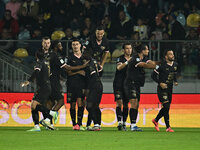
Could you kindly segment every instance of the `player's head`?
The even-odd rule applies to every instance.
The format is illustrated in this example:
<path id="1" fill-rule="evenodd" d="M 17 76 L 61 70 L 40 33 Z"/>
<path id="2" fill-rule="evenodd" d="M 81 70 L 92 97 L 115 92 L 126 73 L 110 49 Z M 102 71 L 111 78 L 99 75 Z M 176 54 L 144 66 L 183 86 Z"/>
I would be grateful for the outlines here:
<path id="1" fill-rule="evenodd" d="M 141 53 L 145 56 L 148 56 L 149 52 L 148 46 L 145 44 L 142 44 L 138 45 L 135 49 L 137 53 Z"/>
<path id="2" fill-rule="evenodd" d="M 102 26 L 98 26 L 96 29 L 96 34 L 95 32 L 96 36 L 96 39 L 99 41 L 101 41 L 104 35 L 105 31 L 104 32 L 104 27 Z"/>
<path id="3" fill-rule="evenodd" d="M 37 51 L 35 54 L 36 59 L 39 60 L 43 60 L 44 58 L 44 53 L 41 51 Z"/>
<path id="4" fill-rule="evenodd" d="M 51 41 L 49 37 L 45 37 L 43 38 L 42 39 L 42 46 L 44 51 L 46 52 L 47 50 L 47 53 L 51 45 Z"/>
<path id="5" fill-rule="evenodd" d="M 173 50 L 166 50 L 164 53 L 165 59 L 168 61 L 174 61 L 174 59 L 175 59 Z"/>
<path id="6" fill-rule="evenodd" d="M 73 38 L 72 45 L 73 52 L 77 52 L 81 50 L 81 44 L 79 40 L 80 39 L 75 38 L 74 40 Z"/>
<path id="7" fill-rule="evenodd" d="M 54 51 L 60 51 L 60 53 L 63 49 L 62 44 L 59 40 L 56 40 L 52 42 L 52 47 Z"/>
<path id="8" fill-rule="evenodd" d="M 124 49 L 124 54 L 127 55 L 131 55 L 132 53 L 132 44 L 130 43 L 125 43 L 122 45 L 123 51 Z"/>

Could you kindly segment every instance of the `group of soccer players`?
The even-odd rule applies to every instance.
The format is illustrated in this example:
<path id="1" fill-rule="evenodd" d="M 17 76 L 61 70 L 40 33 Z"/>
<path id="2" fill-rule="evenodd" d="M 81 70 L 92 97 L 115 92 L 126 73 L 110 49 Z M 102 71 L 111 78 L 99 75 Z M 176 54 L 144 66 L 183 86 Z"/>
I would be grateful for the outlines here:
<path id="1" fill-rule="evenodd" d="M 22 83 L 22 86 L 26 86 L 36 78 L 37 89 L 32 100 L 31 109 L 33 121 L 35 125 L 34 128 L 28 131 L 40 131 L 39 123 L 46 127 L 48 129 L 55 130 L 52 119 L 56 125 L 58 115 L 58 111 L 64 104 L 64 99 L 60 82 L 60 76 L 63 69 L 67 74 L 67 102 L 70 103 L 70 113 L 73 126 L 73 130 L 85 130 L 82 125 L 84 110 L 86 108 L 88 112 L 87 130 L 96 131 L 101 130 L 101 111 L 99 107 L 103 91 L 103 86 L 101 80 L 103 69 L 109 50 L 108 41 L 104 36 L 104 30 L 101 26 L 97 28 L 94 36 L 90 38 L 89 43 L 86 47 L 83 47 L 78 39 L 74 39 L 72 42 L 72 47 L 73 53 L 64 60 L 59 53 L 62 51 L 62 44 L 58 41 L 53 41 L 52 46 L 53 50 L 50 49 L 51 43 L 50 39 L 47 37 L 43 38 L 42 43 L 42 49 L 37 51 L 36 54 L 37 61 L 32 75 L 28 80 Z M 155 69 L 152 77 L 158 84 L 158 96 L 163 106 L 156 118 L 152 120 L 153 123 L 157 131 L 159 132 L 158 121 L 163 115 L 167 128 L 166 132 L 173 132 L 169 124 L 169 109 L 170 107 L 173 83 L 177 84 L 175 76 L 176 76 L 177 65 L 174 61 L 174 55 L 172 50 L 166 51 L 164 61 L 160 62 L 155 62 L 147 59 L 149 51 L 147 45 L 139 45 L 133 49 L 137 52 L 134 54 L 131 43 L 124 43 L 123 46 L 124 54 L 117 59 L 117 67 L 113 86 L 116 104 L 116 114 L 118 122 L 118 130 L 126 130 L 126 122 L 128 114 L 130 115 L 130 120 L 131 124 L 130 129 L 132 131 L 142 131 L 142 128 L 137 127 L 136 122 L 140 98 L 140 87 L 144 86 L 145 80 L 145 73 L 144 68 Z M 44 117 L 40 122 L 38 112 L 38 111 L 42 112 Z M 76 103 L 78 108 L 76 120 Z M 90 126 L 92 121 L 94 122 L 94 127 Z M 130 109 L 129 111 L 128 104 L 130 102 Z"/>
<path id="2" fill-rule="evenodd" d="M 163 106 L 156 118 L 151 121 L 155 126 L 155 130 L 159 131 L 158 122 L 160 118 L 164 116 L 164 118 L 166 125 L 166 132 L 175 132 L 171 128 L 169 124 L 169 110 L 172 98 L 172 94 L 173 84 L 177 85 L 176 75 L 177 73 L 177 65 L 174 61 L 174 54 L 172 50 L 166 50 L 164 55 L 164 59 L 160 62 L 156 62 L 152 61 L 147 58 L 149 51 L 147 45 L 143 44 L 135 47 L 135 54 L 131 53 L 133 52 L 131 43 L 124 43 L 123 45 L 124 55 L 120 56 L 117 60 L 117 67 L 113 85 L 114 92 L 116 104 L 116 114 L 118 122 L 118 130 L 122 130 L 126 131 L 127 130 L 126 126 L 126 122 L 128 114 L 128 109 L 129 111 L 129 115 L 131 124 L 130 129 L 132 131 L 142 131 L 142 128 L 137 127 L 136 123 L 140 98 L 140 87 L 143 87 L 145 82 L 145 73 L 144 68 L 150 69 L 154 69 L 152 76 L 153 80 L 158 83 L 158 97 Z M 128 103 L 130 103 L 130 110 L 128 108 Z M 123 104 L 123 109 L 121 108 Z"/>

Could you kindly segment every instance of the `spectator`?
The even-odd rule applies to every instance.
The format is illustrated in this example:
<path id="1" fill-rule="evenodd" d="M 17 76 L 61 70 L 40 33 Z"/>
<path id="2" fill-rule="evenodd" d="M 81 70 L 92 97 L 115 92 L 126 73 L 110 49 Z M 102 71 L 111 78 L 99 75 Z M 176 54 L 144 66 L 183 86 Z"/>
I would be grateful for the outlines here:
<path id="1" fill-rule="evenodd" d="M 95 19 L 95 13 L 93 12 L 97 11 L 95 9 L 91 4 L 92 3 L 88 1 L 90 0 L 85 0 L 85 2 L 82 9 L 81 14 L 80 14 L 83 19 L 82 19 L 83 21 L 85 17 L 87 17 L 91 18 L 91 21 L 94 22 L 95 22 L 96 17 Z"/>
<path id="2" fill-rule="evenodd" d="M 28 16 L 33 18 L 36 19 L 39 12 L 39 7 L 38 3 L 33 0 L 25 0 L 25 1 L 21 6 L 19 13 L 19 15 L 22 15 L 22 13 L 25 13 L 21 11 L 25 11 L 27 15 Z"/>
<path id="3" fill-rule="evenodd" d="M 32 31 L 33 25 L 34 24 L 37 22 L 32 18 L 34 17 L 28 16 L 26 9 L 27 8 L 22 7 L 24 8 L 21 8 L 20 12 L 21 10 L 21 12 L 18 19 L 19 25 L 21 27 L 28 29 L 30 31 Z"/>
<path id="4" fill-rule="evenodd" d="M 52 24 L 55 31 L 56 28 L 60 28 L 62 29 L 64 28 L 66 20 L 65 22 L 66 9 L 65 11 L 66 4 L 64 0 L 54 0 L 50 1 L 51 5 L 50 4 L 50 9 Z"/>
<path id="5" fill-rule="evenodd" d="M 44 15 L 43 14 L 39 14 L 37 17 L 37 19 L 33 26 L 33 30 L 37 29 L 41 29 L 39 30 L 42 31 L 42 37 L 46 36 L 50 36 L 53 31 L 52 26 L 53 26 L 50 21 L 51 20 L 44 20 Z"/>
<path id="6" fill-rule="evenodd" d="M 105 37 L 109 39 L 113 39 L 113 37 L 111 35 L 111 25 L 112 27 L 111 22 L 110 16 L 106 15 L 105 17 L 104 15 L 104 18 L 101 22 L 104 27 L 105 33 Z"/>
<path id="7" fill-rule="evenodd" d="M 144 24 L 143 20 L 139 18 L 137 21 L 137 26 L 136 24 L 133 28 L 133 31 L 135 31 L 139 32 L 140 40 L 148 39 L 148 35 L 147 30 L 148 30 L 147 25 Z"/>
<path id="8" fill-rule="evenodd" d="M 14 42 L 12 41 L 1 41 L 0 44 L 0 49 L 4 50 L 11 53 L 11 55 L 14 51 Z M 3 28 L 1 33 L 0 36 L 0 40 L 9 40 L 12 38 L 8 35 L 10 35 L 8 30 L 9 29 Z"/>
<path id="9" fill-rule="evenodd" d="M 1 20 L 0 21 L 0 32 L 2 32 L 3 28 L 6 28 L 11 35 L 12 38 L 16 38 L 19 32 L 19 26 L 18 21 L 14 19 L 11 15 L 11 11 L 9 10 L 5 10 L 4 14 L 4 18 Z"/>
<path id="10" fill-rule="evenodd" d="M 6 4 L 6 9 L 11 11 L 11 15 L 14 19 L 18 20 L 18 15 L 21 4 L 22 3 L 18 2 L 18 0 L 9 0 L 11 1 Z"/>
<path id="11" fill-rule="evenodd" d="M 129 38 L 132 31 L 132 27 L 133 25 L 131 19 L 130 19 L 126 16 L 124 11 L 120 11 L 119 14 L 118 19 L 117 21 L 113 23 L 113 27 L 110 28 L 112 29 L 111 33 L 114 39 L 115 38 L 120 40 L 124 40 Z"/>
<path id="12" fill-rule="evenodd" d="M 185 31 L 182 25 L 176 20 L 176 15 L 175 17 L 174 13 L 171 13 L 169 16 L 169 20 L 170 26 L 169 31 L 171 31 L 171 39 L 174 40 L 184 40 L 185 38 Z"/>
<path id="13" fill-rule="evenodd" d="M 95 27 L 90 18 L 88 17 L 87 16 L 84 20 L 84 25 L 83 23 L 82 29 L 87 28 L 89 29 L 91 33 L 94 32 L 95 28 Z"/>

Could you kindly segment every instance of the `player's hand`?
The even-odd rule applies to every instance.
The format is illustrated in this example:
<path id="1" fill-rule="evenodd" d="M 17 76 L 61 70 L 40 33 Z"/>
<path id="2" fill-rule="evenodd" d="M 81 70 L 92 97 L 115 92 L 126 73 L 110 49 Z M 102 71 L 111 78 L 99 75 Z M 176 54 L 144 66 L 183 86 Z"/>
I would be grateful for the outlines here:
<path id="1" fill-rule="evenodd" d="M 80 73 L 78 74 L 85 76 L 85 71 L 81 70 L 77 72 Z"/>
<path id="2" fill-rule="evenodd" d="M 160 83 L 160 85 L 162 89 L 166 89 L 167 88 L 167 84 L 163 83 Z"/>
<path id="3" fill-rule="evenodd" d="M 89 59 L 88 61 L 86 61 L 83 65 L 84 68 L 87 66 L 90 61 Z"/>
<path id="4" fill-rule="evenodd" d="M 174 85 L 177 86 L 178 84 L 178 82 L 174 82 Z"/>
<path id="5" fill-rule="evenodd" d="M 23 82 L 21 83 L 21 87 L 25 87 L 25 86 L 29 85 L 30 82 L 28 81 Z"/>

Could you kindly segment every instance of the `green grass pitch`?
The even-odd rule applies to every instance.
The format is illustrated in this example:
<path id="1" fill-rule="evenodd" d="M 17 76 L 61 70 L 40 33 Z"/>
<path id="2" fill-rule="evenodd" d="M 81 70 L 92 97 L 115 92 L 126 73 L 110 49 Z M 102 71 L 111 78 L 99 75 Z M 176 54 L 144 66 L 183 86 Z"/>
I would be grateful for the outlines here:
<path id="1" fill-rule="evenodd" d="M 41 132 L 27 132 L 26 130 L 30 129 L 30 127 L 0 127 L 0 150 L 200 150 L 200 128 L 172 128 L 176 131 L 173 133 L 166 133 L 163 127 L 160 132 L 156 132 L 153 128 L 143 128 L 143 132 L 131 132 L 130 130 L 126 131 L 117 131 L 117 128 L 102 127 L 102 131 L 72 131 L 72 128 L 66 127 L 60 127 L 58 131 L 47 131 L 43 127 Z"/>

